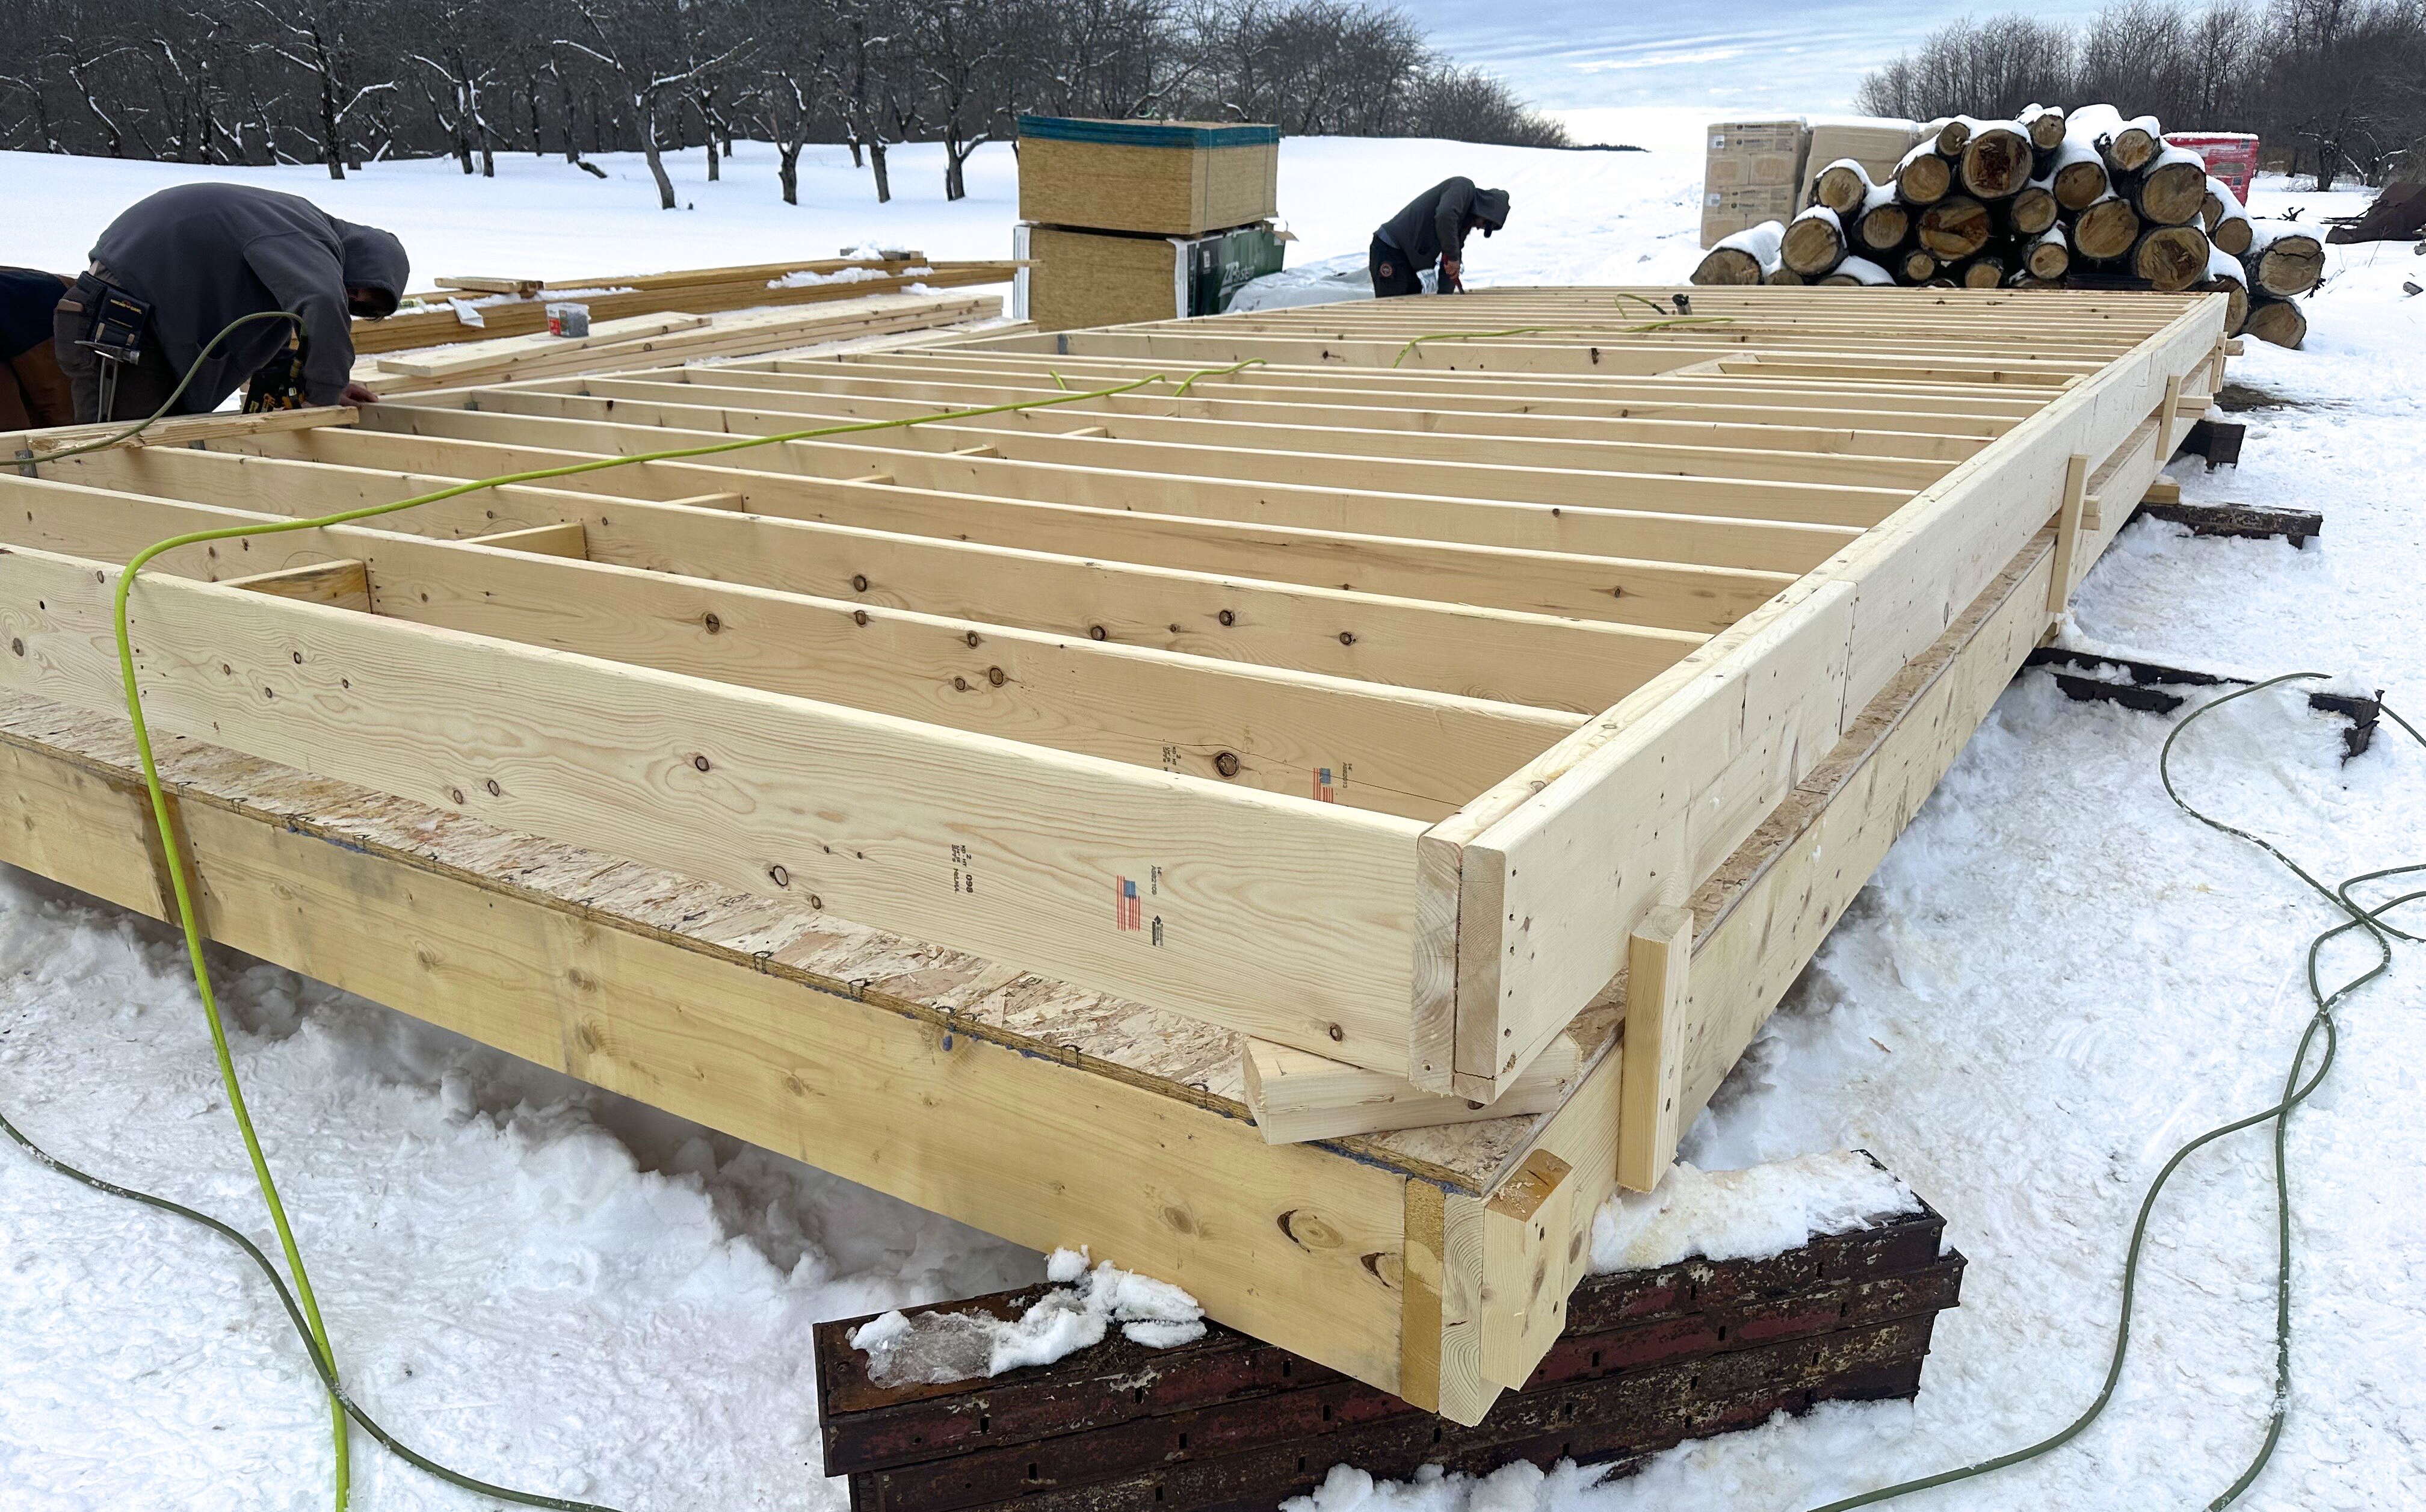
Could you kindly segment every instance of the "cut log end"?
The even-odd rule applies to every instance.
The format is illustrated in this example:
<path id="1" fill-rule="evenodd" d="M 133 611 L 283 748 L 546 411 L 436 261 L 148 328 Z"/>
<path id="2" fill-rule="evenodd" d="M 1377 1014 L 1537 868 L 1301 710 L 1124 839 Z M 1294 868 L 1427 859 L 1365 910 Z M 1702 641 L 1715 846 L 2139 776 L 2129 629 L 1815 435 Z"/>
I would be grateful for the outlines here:
<path id="1" fill-rule="evenodd" d="M 2210 238 L 2216 247 L 2234 258 L 2243 257 L 2249 250 L 2254 241 L 2254 224 L 2245 217 L 2227 216 L 2211 228 Z"/>
<path id="2" fill-rule="evenodd" d="M 1784 268 L 1806 278 L 1816 278 L 1829 273 L 1845 255 L 1846 246 L 1840 223 L 1830 215 L 1813 214 L 1798 217 L 1788 225 L 1782 238 L 1780 255 Z"/>
<path id="3" fill-rule="evenodd" d="M 2109 190 L 2109 177 L 2104 165 L 2093 158 L 2083 158 L 2065 165 L 2055 171 L 2052 187 L 2056 198 L 2063 209 L 2077 212 L 2085 210 L 2104 197 Z"/>
<path id="4" fill-rule="evenodd" d="M 1813 201 L 1843 216 L 1851 216 L 1858 211 L 1873 186 L 1858 166 L 1846 163 L 1830 164 L 1820 173 L 1813 185 Z"/>
<path id="5" fill-rule="evenodd" d="M 2190 225 L 2199 219 L 2201 208 L 2208 197 L 2203 165 L 2171 159 L 2153 168 L 2137 182 L 2132 196 L 2135 207 L 2144 219 L 2155 224 L 2173 226 Z"/>
<path id="6" fill-rule="evenodd" d="M 2135 172 L 2147 166 L 2160 152 L 2163 144 L 2156 136 L 2143 127 L 2127 125 L 2101 144 L 2103 153 L 2116 169 L 2126 172 Z"/>
<path id="7" fill-rule="evenodd" d="M 2276 234 L 2256 256 L 2251 271 L 2254 289 L 2280 298 L 2289 298 L 2313 289 L 2321 279 L 2324 263 L 2323 246 L 2317 238 L 2304 233 Z"/>
<path id="8" fill-rule="evenodd" d="M 2062 146 L 2066 129 L 2066 117 L 2062 110 L 2047 106 L 2029 116 L 2026 121 L 2030 137 L 2033 146 L 2043 152 L 2051 152 Z"/>
<path id="9" fill-rule="evenodd" d="M 2007 216 L 2014 231 L 2020 235 L 2035 236 L 2044 233 L 2055 225 L 2059 217 L 2061 207 L 2050 188 L 2030 184 L 2017 192 L 2007 207 Z"/>
<path id="10" fill-rule="evenodd" d="M 1706 253 L 1690 277 L 1690 282 L 1699 285 L 1749 285 L 1763 282 L 1763 270 L 1759 262 L 1749 252 L 1735 248 L 1718 247 Z"/>
<path id="11" fill-rule="evenodd" d="M 1923 284 L 1938 273 L 1938 261 L 1928 252 L 1916 249 L 1906 252 L 1900 262 L 1899 270 L 1904 281 L 1911 284 Z"/>
<path id="12" fill-rule="evenodd" d="M 1905 206 L 1891 202 L 1875 207 L 1864 215 L 1856 224 L 1855 237 L 1867 250 L 1881 254 L 1891 253 L 1903 245 L 1911 231 L 1911 214 Z"/>
<path id="13" fill-rule="evenodd" d="M 1954 184 L 1954 164 L 1943 157 L 1924 154 L 1908 159 L 1899 169 L 1896 179 L 1898 196 L 1907 204 L 1923 206 L 1933 204 L 1947 196 Z"/>
<path id="14" fill-rule="evenodd" d="M 2101 201 L 2082 211 L 2072 225 L 2073 249 L 2082 257 L 2094 261 L 2111 261 L 2125 257 L 2136 243 L 2141 227 L 2139 216 L 2127 202 L 2118 198 Z"/>
<path id="15" fill-rule="evenodd" d="M 2059 236 L 2047 236 L 2032 244 L 2025 254 L 2024 266 L 2028 273 L 2039 281 L 2051 282 L 2062 279 L 2069 272 L 2071 262 L 2070 247 Z"/>
<path id="16" fill-rule="evenodd" d="M 2015 195 L 2027 185 L 2032 174 L 2034 156 L 2030 139 L 2008 127 L 1996 126 L 1972 135 L 1963 153 L 1960 177 L 1965 190 L 1975 198 L 1995 201 Z"/>
<path id="17" fill-rule="evenodd" d="M 1975 289 L 1995 289 L 2005 281 L 2006 270 L 2002 262 L 1995 257 L 1978 257 L 1965 264 L 1960 271 L 1960 280 L 1964 287 Z"/>
<path id="18" fill-rule="evenodd" d="M 2307 326 L 2305 316 L 2297 306 L 2287 300 L 2253 298 L 2245 326 L 2246 332 L 2274 345 L 2289 347 L 2297 347 L 2304 343 Z"/>
<path id="19" fill-rule="evenodd" d="M 2154 228 L 2140 237 L 2133 249 L 2130 264 L 2132 272 L 2160 292 L 2182 292 L 2207 277 L 2210 249 L 2205 233 L 2191 225 L 2170 225 Z"/>
<path id="20" fill-rule="evenodd" d="M 1986 206 L 1967 197 L 1950 197 L 1928 207 L 1919 217 L 1916 234 L 1922 249 L 1945 263 L 1956 262 L 1975 255 L 1986 246 L 1994 233 L 1993 219 Z"/>

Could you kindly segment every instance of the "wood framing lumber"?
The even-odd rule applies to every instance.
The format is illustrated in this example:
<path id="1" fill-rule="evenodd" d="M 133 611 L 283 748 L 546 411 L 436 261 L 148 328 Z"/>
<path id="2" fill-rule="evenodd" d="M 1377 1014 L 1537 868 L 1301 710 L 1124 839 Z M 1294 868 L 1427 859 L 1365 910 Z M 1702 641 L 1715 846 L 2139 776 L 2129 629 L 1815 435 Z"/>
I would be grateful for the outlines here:
<path id="1" fill-rule="evenodd" d="M 941 959 L 846 924 L 702 890 L 665 874 L 509 835 L 471 820 L 168 739 L 161 754 L 212 939 L 488 1044 L 1043 1250 L 1067 1245 L 1187 1287 L 1216 1319 L 1388 1390 L 1397 1390 L 1403 1174 L 1310 1146 L 1265 1147 L 1243 1118 L 930 1001 Z M 92 717 L 12 699 L 0 711 L 0 859 L 157 918 L 170 916 L 143 838 L 152 828 L 129 741 Z M 971 1000 L 1034 980 L 1000 970 L 966 986 Z"/>
<path id="2" fill-rule="evenodd" d="M 1246 1037 L 1242 1058 L 1245 1099 L 1267 1143 L 1296 1143 L 1399 1129 L 1427 1128 L 1548 1112 L 1561 1104 L 1585 1067 L 1584 1046 L 1571 1039 L 1539 1054 L 1498 1102 L 1487 1104 L 1419 1091 L 1404 1079 L 1269 1041 Z"/>
<path id="3" fill-rule="evenodd" d="M 465 543 L 494 548 L 586 560 L 590 557 L 586 528 L 578 519 L 547 525 L 531 526 L 463 538 Z"/>
<path id="4" fill-rule="evenodd" d="M 587 500 L 574 494 L 545 509 L 546 516 L 581 523 L 592 558 L 667 573 L 734 581 L 946 617 L 1440 692 L 1577 713 L 1623 694 L 1703 642 L 1700 635 L 1157 568 L 802 522 Z M 466 495 L 394 517 L 400 526 L 470 536 L 490 531 L 495 506 Z M 269 502 L 250 486 L 260 470 L 226 477 L 235 491 L 217 495 L 241 503 Z M 295 514 L 332 507 L 326 497 L 313 503 L 276 501 Z M 410 497 L 415 484 L 383 486 L 374 497 Z M 170 467 L 197 471 L 181 456 Z"/>
<path id="5" fill-rule="evenodd" d="M 1026 496 L 1002 487 L 1021 479 L 976 469 L 908 485 L 886 466 L 842 477 L 814 478 L 782 471 L 785 457 L 752 452 L 708 461 L 654 462 L 556 481 L 558 487 L 616 496 L 668 499 L 727 491 L 754 512 L 979 539 L 1066 551 L 1068 536 L 1047 533 L 1059 523 L 1098 539 L 1123 539 L 1117 518 L 1144 497 L 1156 507 L 1137 513 L 1156 543 L 1234 541 L 1245 531 L 1287 544 L 1252 557 L 1255 574 L 1295 580 L 1347 559 L 1352 569 L 1373 555 L 1372 539 L 1389 539 L 1402 552 L 1468 546 L 1800 574 L 1859 535 L 1858 527 L 1728 520 L 1619 508 L 1564 509 L 1418 496 L 1229 485 L 1206 480 L 1085 475 L 1070 479 L 1076 497 Z M 589 459 L 603 453 L 514 442 L 348 430 L 346 444 L 251 437 L 217 449 L 461 479 Z M 1322 550 L 1325 539 L 1360 537 L 1348 547 Z M 1292 558 L 1316 560 L 1294 571 L 1278 565 Z M 1435 559 L 1425 571 L 1451 565 Z M 1655 592 L 1647 580 L 1635 592 Z"/>
<path id="6" fill-rule="evenodd" d="M 451 543 L 351 525 L 189 546 L 157 559 L 155 570 L 213 581 L 228 562 L 353 557 L 370 565 L 361 601 L 397 618 L 828 701 L 1292 795 L 1306 795 L 1310 769 L 1331 764 L 1334 800 L 1411 817 L 1435 817 L 1575 725 L 1573 716 L 1032 633 L 978 621 L 857 609 L 848 603 L 602 564 L 530 559 L 493 536 Z M 275 517 L 53 484 L 0 481 L 26 545 L 120 562 L 155 539 Z M 238 583 L 309 582 L 325 568 L 305 565 Z"/>
<path id="7" fill-rule="evenodd" d="M 152 716 L 164 729 L 232 744 L 251 753 L 750 891 L 809 891 L 815 908 L 1009 959 L 1046 948 L 1072 980 L 1190 1011 L 1271 1038 L 1384 1066 L 1404 1056 L 1415 823 L 576 655 L 157 575 L 135 589 L 137 671 Z M 28 651 L 0 665 L 16 690 L 100 709 L 120 701 L 108 605 L 116 569 L 23 548 L 0 558 L 0 609 Z M 1323 921 L 1298 950 L 1283 919 Z M 948 887 L 956 868 L 975 888 Z"/>
<path id="8" fill-rule="evenodd" d="M 1690 911 L 1674 906 L 1654 907 L 1630 936 L 1626 982 L 1619 1136 L 1617 1143 L 1617 1184 L 1638 1191 L 1651 1191 L 1671 1167 L 1684 1126 L 1678 1119 L 1684 1065 L 1692 1049 L 1687 1041 L 1700 1026 L 1685 1011 L 1695 922 Z"/>
<path id="9" fill-rule="evenodd" d="M 2090 458 L 2077 453 L 2068 458 L 2059 510 L 2055 519 L 2056 545 L 2050 579 L 2047 607 L 2051 616 L 2061 617 L 2067 607 L 2074 578 L 2074 567 L 2087 498 Z"/>
<path id="10" fill-rule="evenodd" d="M 2054 533 L 2043 528 L 1946 633 L 1863 710 L 1845 737 L 1693 897 L 1688 907 L 1697 925 L 1679 1019 L 1691 1027 L 1678 1086 L 1676 1127 L 1690 1125 L 1956 755 L 2044 631 Z M 1586 1072 L 1574 1094 L 1509 1160 L 1511 1172 L 1537 1153 L 1555 1155 L 1571 1168 L 1570 1242 L 1588 1246 L 1591 1216 L 1619 1183 L 1621 1084 L 1635 1060 L 1613 1050 Z M 1410 1292 L 1408 1329 L 1448 1326 L 1434 1323 Z M 1453 1275 L 1440 1284 L 1447 1293 L 1462 1284 Z M 1426 1358 L 1411 1336 L 1409 1358 Z"/>
<path id="11" fill-rule="evenodd" d="M 374 612 L 373 598 L 365 564 L 358 559 L 341 559 L 224 579 L 226 586 L 367 613 Z"/>
<path id="12" fill-rule="evenodd" d="M 1788 624 L 1761 643 L 1762 615 L 1751 616 L 1517 774 L 1426 835 L 1425 845 L 1454 847 L 1458 883 L 1455 1005 L 1418 1002 L 1410 1061 L 1418 1086 L 1486 1100 L 1615 975 L 1626 931 L 1680 868 L 1688 889 L 1757 825 L 1769 807 L 1832 747 L 1849 718 L 1952 620 L 2036 527 L 2057 510 L 2068 457 L 2114 453 L 2176 395 L 2179 373 L 2203 362 L 2220 336 L 2224 301 L 2211 296 L 2193 302 L 2158 333 L 2017 426 L 2001 446 L 1964 463 L 1806 580 L 1803 614 L 1839 617 L 1824 630 Z M 1426 868 L 1426 879 L 1448 875 L 1443 862 Z M 1771 605 L 1783 615 L 1792 591 Z M 1713 681 L 1693 686 L 1706 666 Z"/>
<path id="13" fill-rule="evenodd" d="M 972 441 L 972 433 L 941 423 L 903 431 L 880 431 L 777 442 L 759 462 L 837 479 L 881 469 L 909 486 L 956 488 L 981 481 L 1020 496 L 1073 497 L 1079 478 L 1093 474 L 1108 491 L 1133 493 L 1153 479 L 1177 480 L 1253 497 L 1274 486 L 1389 496 L 1441 495 L 1505 507 L 1598 508 L 1619 496 L 1630 507 L 1694 516 L 1855 526 L 1873 526 L 1909 497 L 1911 490 L 1636 472 L 1590 473 L 1573 469 L 1499 467 L 1321 454 L 1280 454 L 1242 448 L 1046 436 Z M 571 449 L 623 455 L 714 442 L 732 434 L 785 434 L 757 424 L 727 427 L 718 416 L 677 415 L 680 425 L 653 422 L 647 406 L 592 404 L 592 414 L 577 414 L 580 397 L 509 388 L 485 392 L 479 410 L 423 406 L 372 407 L 364 425 L 421 435 L 488 441 L 508 437 Z"/>
<path id="14" fill-rule="evenodd" d="M 154 423 L 136 435 L 121 435 L 131 427 L 122 422 L 0 433 L 0 460 L 37 464 L 62 451 L 107 441 L 113 448 L 188 446 L 208 441 L 356 424 L 356 411 L 349 407 L 331 406 L 270 411 L 256 414 L 217 413 L 169 417 Z"/>

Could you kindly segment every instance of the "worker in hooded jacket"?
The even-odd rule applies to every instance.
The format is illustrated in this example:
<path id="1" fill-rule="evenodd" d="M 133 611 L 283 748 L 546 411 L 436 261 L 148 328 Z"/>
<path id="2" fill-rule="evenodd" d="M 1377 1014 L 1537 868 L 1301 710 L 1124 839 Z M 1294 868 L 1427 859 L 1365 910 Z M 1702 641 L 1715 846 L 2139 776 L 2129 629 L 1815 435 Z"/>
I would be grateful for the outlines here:
<path id="1" fill-rule="evenodd" d="M 203 350 L 229 323 L 248 314 L 285 310 L 299 317 L 302 355 L 299 387 L 305 404 L 373 403 L 377 394 L 352 380 L 352 318 L 382 318 L 397 308 L 410 270 L 406 250 L 394 233 L 335 218 L 301 197 L 246 185 L 199 183 L 162 190 L 129 207 L 105 229 L 90 252 L 91 265 L 55 307 L 54 336 L 58 361 L 71 380 L 79 421 L 140 419 L 158 410 L 191 366 L 195 373 L 171 412 L 207 413 L 286 349 L 296 321 L 252 320 Z M 105 306 L 124 319 L 128 306 L 106 298 L 115 290 L 143 310 L 138 361 L 119 363 L 110 414 L 100 413 L 104 357 L 85 346 Z"/>
<path id="2" fill-rule="evenodd" d="M 1419 196 L 1376 231 L 1369 249 L 1368 265 L 1376 298 L 1421 293 L 1421 273 L 1438 264 L 1438 293 L 1460 292 L 1464 245 L 1468 235 L 1479 228 L 1486 238 L 1506 224 L 1511 198 L 1505 189 L 1479 189 L 1471 180 L 1461 176 L 1448 178 Z"/>

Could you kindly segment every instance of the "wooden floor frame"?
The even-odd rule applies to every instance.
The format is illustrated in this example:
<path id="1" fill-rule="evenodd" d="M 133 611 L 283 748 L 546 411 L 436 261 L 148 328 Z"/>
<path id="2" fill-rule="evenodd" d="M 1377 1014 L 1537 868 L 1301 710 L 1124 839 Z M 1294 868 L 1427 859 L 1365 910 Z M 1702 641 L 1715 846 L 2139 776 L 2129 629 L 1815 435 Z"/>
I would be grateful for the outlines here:
<path id="1" fill-rule="evenodd" d="M 161 878 L 111 695 L 107 564 L 178 528 L 320 509 L 686 432 L 782 428 L 1135 373 L 1135 363 L 1277 342 L 1298 362 L 1088 406 L 743 454 L 750 465 L 657 462 L 457 499 L 400 521 L 194 550 L 135 590 L 148 707 L 184 740 L 168 760 L 214 938 L 1029 1245 L 1078 1243 L 1189 1287 L 1223 1320 L 1469 1422 L 1556 1337 L 1597 1205 L 1621 1177 L 1644 1185 L 2160 466 L 2176 421 L 2222 379 L 2220 303 L 2116 296 L 2083 301 L 2082 351 L 2030 360 L 1919 350 L 1920 382 L 1847 334 L 1706 357 L 1712 331 L 1829 320 L 1871 296 L 1694 292 L 1712 327 L 1419 344 L 1439 304 L 1076 332 L 871 357 L 522 384 L 365 410 L 359 427 L 251 428 L 54 463 L 0 480 L 4 859 L 158 916 Z M 1105 828 L 1059 864 L 1092 876 L 1106 852 L 1152 890 L 1164 845 L 1250 903 L 1221 947 L 1249 1005 L 1199 1001 L 1205 982 L 1071 967 L 1045 914 L 976 937 L 927 899 L 878 900 L 876 927 L 765 832 L 817 828 L 822 805 L 890 802 L 869 770 L 985 816 L 1086 812 Z M 1803 483 L 1851 516 L 1809 560 L 1756 567 L 1633 556 L 1650 584 L 1697 566 L 1745 579 L 1710 630 L 1318 582 L 1342 563 L 1399 585 L 1587 581 L 1570 534 L 1651 527 L 1621 511 L 1537 498 L 1529 444 L 1621 494 L 1653 489 L 1768 549 L 1816 524 L 1732 511 L 1773 480 L 1571 466 L 1578 446 L 1629 447 L 1628 467 L 1667 467 L 1728 426 L 1777 426 L 1816 454 L 1937 468 L 1895 483 Z M 1422 1124 L 1276 1146 L 1246 1116 L 1298 1070 L 1432 1108 Z M 1498 699 L 1412 653 L 1466 634 L 1505 635 L 1475 664 L 1578 640 L 1561 668 L 1633 678 L 1607 701 Z M 1366 808 L 1259 786 L 1330 740 L 1397 774 Z M 1011 682 L 1028 729 L 1087 729 L 1075 752 L 924 722 L 956 695 Z M 1461 304 L 1477 328 L 1578 323 L 1583 293 Z M 937 893 L 1023 885 L 978 843 L 930 868 Z M 1707 373 L 1654 382 L 1562 377 L 1579 353 L 1639 369 L 1649 346 Z M 1318 664 L 1316 625 L 1393 614 L 1354 662 Z M 1465 469 L 1458 493 L 1350 488 L 1409 464 Z M 1141 632 L 1185 594 L 1230 636 Z M 1394 507 L 1465 522 L 1462 538 L 1334 528 L 1395 523 Z M 1884 446 L 1824 414 L 1912 416 Z M 1321 352 L 1347 344 L 1370 361 L 1334 388 Z M 1237 470 L 1279 446 L 1302 484 Z M 1205 738 L 1134 750 L 1191 716 Z M 1166 531 L 1191 566 L 1139 559 Z M 1334 491 L 1276 521 L 1291 489 Z M 1097 531 L 1105 556 L 1053 551 Z M 509 710 L 582 712 L 515 727 Z"/>

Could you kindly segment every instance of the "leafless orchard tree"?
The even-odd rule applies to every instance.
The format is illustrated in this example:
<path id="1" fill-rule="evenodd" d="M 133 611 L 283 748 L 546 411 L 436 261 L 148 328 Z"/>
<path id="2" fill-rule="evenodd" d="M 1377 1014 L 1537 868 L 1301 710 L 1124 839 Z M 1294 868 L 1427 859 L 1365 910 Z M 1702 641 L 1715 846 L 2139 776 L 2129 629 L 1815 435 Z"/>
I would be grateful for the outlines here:
<path id="1" fill-rule="evenodd" d="M 1433 136 L 1531 145 L 1563 146 L 1564 135 L 1487 73 L 1460 70 L 1435 53 L 1402 11 L 1356 0 L 428 0 L 409 8 L 384 0 L 13 0 L 12 49 L 0 66 L 0 147 L 211 163 L 323 163 L 332 177 L 388 154 L 451 154 L 467 174 L 493 175 L 500 153 L 553 151 L 604 177 L 584 154 L 637 150 L 647 162 L 663 206 L 679 202 L 665 154 L 705 143 L 707 175 L 719 177 L 737 137 L 769 140 L 784 199 L 797 203 L 801 159 L 812 141 L 841 141 L 883 201 L 893 194 L 888 148 L 912 139 L 941 142 L 947 199 L 968 193 L 968 165 L 981 145 L 1012 137 L 1021 113 L 1271 121 L 1291 133 Z"/>
<path id="2" fill-rule="evenodd" d="M 2031 103 L 2111 103 L 2132 113 L 2153 113 L 2174 129 L 2254 130 L 2272 149 L 2289 151 L 2290 171 L 2313 174 L 2321 188 L 2350 173 L 2374 184 L 2395 173 L 2426 171 L 2426 0 L 2274 0 L 2261 10 L 2243 0 L 2221 0 L 2194 11 L 2173 0 L 2116 0 L 2078 34 L 2030 16 L 2009 15 L 1954 24 L 1866 78 L 1856 104 L 1874 114 L 1925 119 L 1957 113 L 2002 116 Z"/>

